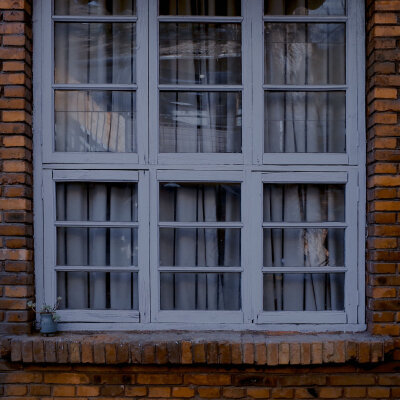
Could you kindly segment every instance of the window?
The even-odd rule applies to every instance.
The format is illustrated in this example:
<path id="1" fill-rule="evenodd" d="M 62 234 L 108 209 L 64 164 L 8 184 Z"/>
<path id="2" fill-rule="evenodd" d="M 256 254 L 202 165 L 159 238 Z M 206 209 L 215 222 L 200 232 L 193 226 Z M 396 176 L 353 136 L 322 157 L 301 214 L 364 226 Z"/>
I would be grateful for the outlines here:
<path id="1" fill-rule="evenodd" d="M 363 124 L 362 1 L 328 0 L 224 0 L 218 1 L 135 0 L 95 1 L 79 0 L 36 1 L 35 7 L 36 60 L 36 179 L 43 184 L 36 192 L 36 255 L 38 300 L 50 303 L 62 296 L 60 315 L 63 329 L 119 329 L 240 327 L 255 329 L 316 329 L 356 329 L 363 324 L 363 281 L 364 155 L 362 141 Z"/>

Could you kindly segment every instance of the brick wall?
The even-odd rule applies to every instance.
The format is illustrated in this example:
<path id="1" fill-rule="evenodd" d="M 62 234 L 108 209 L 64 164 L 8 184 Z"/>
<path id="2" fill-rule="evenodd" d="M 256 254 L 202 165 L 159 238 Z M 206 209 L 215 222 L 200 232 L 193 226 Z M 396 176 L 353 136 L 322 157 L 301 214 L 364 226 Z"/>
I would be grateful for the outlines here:
<path id="1" fill-rule="evenodd" d="M 182 353 L 178 356 L 171 350 L 171 357 L 160 366 L 157 350 L 153 361 L 140 358 L 134 366 L 122 360 L 120 365 L 105 365 L 108 357 L 94 348 L 85 355 L 82 343 L 67 344 L 65 335 L 61 335 L 52 341 L 42 343 L 43 352 L 35 353 L 35 345 L 29 340 L 20 346 L 20 357 L 0 343 L 0 397 L 16 399 L 89 398 L 261 398 L 282 399 L 321 398 L 400 399 L 400 361 L 400 351 L 392 348 L 376 357 L 374 352 L 380 345 L 364 342 L 349 357 L 347 343 L 343 360 L 338 350 L 341 345 L 337 338 L 321 346 L 321 361 L 314 366 L 312 353 L 305 366 L 301 345 L 299 355 L 291 355 L 292 344 L 282 343 L 272 346 L 276 362 L 271 358 L 268 347 L 243 347 L 243 365 L 234 365 L 232 353 L 225 362 L 227 343 L 209 345 L 219 363 L 208 359 L 195 365 L 183 366 L 189 360 Z M 400 336 L 400 252 L 399 247 L 400 225 L 400 101 L 399 96 L 400 74 L 400 0 L 367 0 L 367 62 L 368 216 L 367 267 L 367 321 L 371 334 Z M 32 210 L 32 161 L 31 110 L 32 106 L 31 57 L 31 0 L 0 0 L 0 157 L 1 161 L 0 218 L 0 333 L 12 334 L 29 332 L 33 315 L 27 311 L 26 303 L 33 295 Z M 146 358 L 151 355 L 140 340 L 135 340 Z M 91 348 L 91 335 L 85 335 L 85 349 Z M 261 364 L 258 351 L 266 358 Z M 248 348 L 253 348 L 253 355 L 245 353 Z M 133 363 L 132 356 L 120 353 Z M 394 342 L 400 350 L 400 340 Z M 160 342 L 156 349 L 164 349 Z M 99 345 L 104 353 L 107 347 Z"/>
<path id="2" fill-rule="evenodd" d="M 32 210 L 32 51 L 31 6 L 28 0 L 0 0 L 0 81 L 1 85 L 0 100 L 0 183 L 0 326 L 0 333 L 14 333 L 29 332 L 31 324 L 27 322 L 33 319 L 26 306 L 27 300 L 34 295 L 33 267 Z"/>
<path id="3" fill-rule="evenodd" d="M 37 400 L 64 399 L 73 398 L 82 400 L 119 398 L 130 399 L 142 398 L 205 399 L 316 399 L 400 399 L 400 375 L 392 372 L 399 364 L 387 364 L 375 368 L 350 366 L 315 368 L 294 367 L 259 369 L 254 369 L 202 367 L 159 367 L 129 366 L 113 367 L 67 366 L 45 369 L 35 366 L 29 366 L 22 370 L 0 373 L 0 380 L 4 398 Z"/>
<path id="4" fill-rule="evenodd" d="M 367 123 L 368 129 L 367 134 L 368 214 L 367 269 L 367 317 L 370 332 L 376 334 L 400 335 L 400 171 L 400 99 L 399 95 L 400 77 L 400 1 L 396 0 L 388 1 L 376 0 L 367 2 Z"/>

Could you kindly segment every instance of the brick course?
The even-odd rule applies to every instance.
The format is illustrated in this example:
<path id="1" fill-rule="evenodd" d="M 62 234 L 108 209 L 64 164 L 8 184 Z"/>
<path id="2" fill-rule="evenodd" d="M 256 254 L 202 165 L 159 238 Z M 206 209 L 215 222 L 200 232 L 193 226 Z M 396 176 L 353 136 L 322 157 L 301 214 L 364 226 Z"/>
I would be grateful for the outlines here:
<path id="1" fill-rule="evenodd" d="M 4 363 L 0 365 L 0 394 L 5 398 L 34 400 L 67 399 L 96 399 L 103 400 L 112 398 L 121 399 L 153 398 L 186 399 L 311 399 L 397 399 L 400 393 L 400 379 L 398 373 L 392 373 L 398 367 L 398 363 L 388 363 L 383 366 L 330 366 L 323 369 L 319 367 L 284 367 L 243 369 L 239 367 L 232 368 L 220 367 L 169 366 L 165 367 L 155 366 L 96 366 L 50 366 L 46 368 L 35 365 L 27 367 L 23 370 L 11 371 L 12 365 Z M 146 383 L 140 383 L 145 377 Z"/>

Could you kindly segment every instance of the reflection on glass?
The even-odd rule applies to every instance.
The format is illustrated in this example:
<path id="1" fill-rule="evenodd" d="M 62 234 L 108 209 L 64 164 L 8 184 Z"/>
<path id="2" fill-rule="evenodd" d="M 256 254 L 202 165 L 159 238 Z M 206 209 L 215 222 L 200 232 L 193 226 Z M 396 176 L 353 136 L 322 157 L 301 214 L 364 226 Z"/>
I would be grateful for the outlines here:
<path id="1" fill-rule="evenodd" d="M 320 15 L 345 15 L 346 11 L 346 0 L 264 0 L 264 14 L 269 15 L 313 15 L 311 16 Z"/>
<path id="2" fill-rule="evenodd" d="M 94 272 L 57 272 L 57 296 L 61 297 L 60 309 L 81 309 L 104 310 L 108 309 L 121 310 L 138 310 L 139 305 L 138 294 L 138 274 L 130 272 L 103 272 L 98 271 Z"/>
<path id="3" fill-rule="evenodd" d="M 80 266 L 138 266 L 138 240 L 136 228 L 105 228 L 57 227 L 57 265 Z"/>
<path id="4" fill-rule="evenodd" d="M 265 23 L 265 84 L 295 84 L 299 85 L 308 84 L 345 84 L 346 80 L 345 66 L 346 62 L 345 23 L 330 23 L 326 24 L 316 23 Z"/>
<path id="5" fill-rule="evenodd" d="M 120 91 L 77 90 L 68 91 L 55 90 L 55 150 L 67 152 L 136 152 L 136 96 L 135 92 Z"/>
<path id="6" fill-rule="evenodd" d="M 242 111 L 241 92 L 160 92 L 160 153 L 237 153 L 241 152 Z"/>
<path id="7" fill-rule="evenodd" d="M 240 184 L 236 183 L 196 183 L 174 182 L 165 182 L 160 184 L 160 196 L 159 217 L 160 221 L 195 222 L 232 222 L 241 220 L 241 193 Z"/>
<path id="8" fill-rule="evenodd" d="M 136 29 L 135 24 L 129 23 L 55 23 L 55 43 L 54 48 L 55 54 L 54 58 L 55 66 L 55 82 L 75 84 L 81 83 L 118 84 L 132 84 L 136 82 Z"/>
<path id="9" fill-rule="evenodd" d="M 345 222 L 345 185 L 321 184 L 264 184 L 264 222 Z"/>
<path id="10" fill-rule="evenodd" d="M 57 221 L 93 221 L 136 222 L 138 217 L 137 212 L 138 204 L 136 183 L 103 183 L 83 182 L 61 183 L 56 183 L 56 195 Z"/>
<path id="11" fill-rule="evenodd" d="M 189 1 L 173 0 L 159 0 L 159 11 L 160 15 L 187 15 L 210 16 L 241 16 L 241 0 L 193 0 Z"/>
<path id="12" fill-rule="evenodd" d="M 343 267 L 345 264 L 344 258 L 345 238 L 345 230 L 341 228 L 331 228 L 327 229 L 315 228 L 264 228 L 263 242 L 264 254 L 264 260 L 263 265 L 266 267 L 315 267 L 336 266 Z"/>
<path id="13" fill-rule="evenodd" d="M 344 153 L 346 149 L 345 139 L 346 117 L 346 107 L 345 92 L 340 91 L 334 92 L 277 92 L 265 92 L 265 123 L 264 152 L 276 153 Z"/>
<path id="14" fill-rule="evenodd" d="M 159 83 L 167 84 L 241 84 L 241 24 L 185 23 L 159 23 Z"/>
<path id="15" fill-rule="evenodd" d="M 327 274 L 319 273 L 312 274 L 264 274 L 263 279 L 263 307 L 264 311 L 343 311 L 345 298 L 344 289 L 345 273 L 331 273 Z"/>
<path id="16" fill-rule="evenodd" d="M 159 232 L 160 250 L 160 266 L 200 267 L 237 267 L 241 265 L 241 233 L 240 229 L 232 228 L 228 229 L 198 228 L 160 228 Z"/>
<path id="17" fill-rule="evenodd" d="M 160 310 L 241 310 L 241 273 L 160 273 Z"/>
<path id="18" fill-rule="evenodd" d="M 136 4 L 135 0 L 111 0 L 113 1 L 105 0 L 54 0 L 54 13 L 57 15 L 134 15 L 136 11 Z"/>

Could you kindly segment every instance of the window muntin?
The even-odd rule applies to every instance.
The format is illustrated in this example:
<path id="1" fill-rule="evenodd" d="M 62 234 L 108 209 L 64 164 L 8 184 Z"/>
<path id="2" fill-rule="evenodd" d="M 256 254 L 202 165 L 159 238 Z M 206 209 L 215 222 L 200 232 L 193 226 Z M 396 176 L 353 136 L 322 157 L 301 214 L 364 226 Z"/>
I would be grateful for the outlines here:
<path id="1" fill-rule="evenodd" d="M 161 12 L 157 18 L 155 10 L 156 1 L 149 2 L 150 21 L 154 21 L 153 25 L 170 31 L 171 48 L 164 44 L 161 52 L 156 39 L 164 40 L 162 29 L 157 33 L 150 26 L 150 39 L 149 50 L 152 55 L 149 59 L 154 61 L 156 53 L 160 63 L 154 68 L 155 63 L 151 66 L 149 81 L 150 89 L 158 86 L 160 96 L 155 104 L 151 99 L 149 110 L 143 108 L 147 98 L 144 88 L 147 84 L 142 73 L 146 68 L 137 67 L 137 84 L 133 78 L 131 82 L 124 77 L 136 75 L 131 72 L 123 73 L 119 76 L 108 72 L 104 75 L 106 80 L 96 82 L 96 74 L 77 83 L 61 78 L 52 85 L 56 94 L 63 92 L 88 92 L 87 97 L 92 93 L 97 92 L 134 93 L 136 106 L 132 108 L 132 115 L 137 115 L 137 129 L 133 136 L 133 141 L 137 141 L 136 149 L 138 156 L 121 149 L 119 154 L 112 154 L 119 147 L 111 141 L 111 149 L 103 148 L 99 151 L 81 150 L 90 147 L 82 134 L 84 144 L 80 149 L 71 145 L 74 150 L 58 151 L 60 157 L 50 158 L 45 150 L 45 170 L 53 169 L 57 176 L 59 166 L 67 170 L 79 167 L 90 170 L 94 167 L 93 163 L 102 165 L 103 170 L 110 169 L 132 169 L 143 170 L 147 181 L 153 188 L 149 191 L 141 191 L 146 203 L 146 196 L 150 195 L 150 206 L 138 220 L 137 227 L 104 226 L 104 222 L 121 223 L 117 221 L 92 221 L 103 224 L 99 226 L 90 226 L 91 220 L 80 221 L 77 217 L 70 226 L 60 226 L 61 220 L 55 222 L 53 232 L 55 239 L 57 230 L 78 230 L 85 235 L 107 230 L 110 237 L 112 229 L 126 229 L 137 233 L 137 261 L 119 265 L 107 262 L 103 265 L 96 266 L 90 261 L 83 265 L 63 265 L 51 262 L 46 264 L 47 268 L 52 265 L 55 275 L 67 281 L 69 273 L 82 286 L 86 303 L 83 309 L 88 322 L 101 319 L 105 321 L 138 322 L 144 323 L 153 322 L 182 322 L 195 321 L 201 323 L 207 323 L 213 320 L 228 323 L 254 322 L 262 324 L 280 322 L 308 323 L 314 321 L 333 323 L 351 323 L 357 321 L 354 297 L 348 295 L 349 288 L 357 286 L 356 272 L 357 258 L 356 246 L 349 246 L 351 238 L 357 237 L 357 221 L 354 221 L 354 208 L 355 200 L 349 201 L 350 193 L 356 194 L 356 190 L 346 190 L 346 199 L 343 207 L 343 197 L 339 193 L 338 207 L 344 209 L 333 211 L 329 206 L 323 213 L 331 215 L 328 220 L 324 217 L 319 221 L 310 220 L 306 217 L 299 221 L 266 221 L 261 225 L 263 211 L 262 202 L 255 204 L 252 199 L 262 199 L 263 189 L 267 182 L 260 186 L 256 181 L 267 171 L 288 170 L 296 171 L 304 169 L 324 176 L 326 171 L 336 170 L 345 173 L 357 170 L 349 165 L 349 158 L 356 164 L 349 141 L 354 144 L 353 120 L 349 119 L 349 106 L 354 104 L 354 84 L 348 79 L 349 75 L 348 66 L 354 71 L 353 58 L 348 58 L 349 50 L 347 44 L 354 39 L 354 30 L 349 28 L 348 17 L 340 13 L 325 14 L 319 10 L 319 14 L 303 13 L 298 21 L 294 20 L 301 14 L 289 15 L 286 21 L 283 13 L 275 21 L 273 15 L 267 15 L 262 18 L 262 2 L 257 0 L 250 5 L 244 0 L 242 9 L 243 15 L 230 11 L 226 13 L 198 8 L 184 11 L 180 10 L 169 14 Z M 241 214 L 230 214 L 229 218 L 202 216 L 198 212 L 196 217 L 185 218 L 181 220 L 168 217 L 162 217 L 161 204 L 153 201 L 159 189 L 161 198 L 162 188 L 159 184 L 169 183 L 184 184 L 194 187 L 198 184 L 207 186 L 212 182 L 222 186 L 229 186 L 223 175 L 224 170 L 236 171 L 240 178 L 234 178 L 229 184 L 241 186 L 244 194 L 240 201 Z M 280 125 L 287 129 L 295 120 L 297 133 L 301 124 L 316 124 L 314 137 L 318 137 L 317 149 L 301 158 L 302 154 L 298 152 L 299 158 L 294 157 L 292 151 L 284 155 L 267 152 L 263 158 L 259 156 L 266 144 L 257 147 L 257 143 L 262 143 L 263 122 L 262 113 L 256 111 L 262 109 L 262 101 L 257 101 L 256 91 L 270 97 L 269 111 L 274 106 L 289 103 L 288 99 L 299 96 L 297 110 L 313 96 L 319 99 L 326 99 L 327 105 L 320 107 L 321 101 L 317 102 L 314 109 L 332 106 L 330 96 L 345 99 L 345 101 L 336 101 L 337 107 L 327 113 L 317 113 L 317 120 L 307 112 L 298 113 L 291 119 L 290 114 L 284 114 L 290 118 L 280 118 Z M 262 33 L 265 26 L 286 30 L 286 35 L 290 39 L 290 32 L 299 31 L 304 32 L 305 40 L 300 43 L 273 43 L 273 47 L 277 45 L 302 51 L 304 47 L 308 53 L 305 64 L 313 65 L 312 53 L 346 53 L 346 61 L 336 70 L 337 76 L 332 73 L 303 75 L 297 71 L 292 76 L 293 80 L 274 84 L 274 79 L 280 80 L 279 75 L 271 76 L 271 80 L 262 81 L 265 69 L 262 64 L 263 56 L 261 49 L 266 46 L 262 42 Z M 300 263 L 282 263 L 282 256 L 279 262 L 269 263 L 263 262 L 263 239 L 265 232 L 275 232 L 284 237 L 288 231 L 295 236 L 326 237 L 323 246 L 327 248 L 331 259 L 332 249 L 346 250 L 346 254 L 340 256 L 345 262 L 328 262 L 326 258 L 321 262 Z M 315 288 L 314 282 L 326 281 L 333 287 L 335 282 L 340 282 L 334 289 L 325 289 L 324 302 L 314 300 L 315 305 L 313 311 L 307 308 L 310 301 L 310 296 L 303 301 L 303 308 L 293 308 L 287 303 L 277 307 L 278 297 L 275 293 L 274 307 L 264 306 L 265 295 L 262 282 L 268 278 L 276 279 L 280 273 L 282 282 L 296 282 L 296 276 L 300 277 L 297 281 L 310 281 Z M 118 24 L 128 24 L 136 26 L 137 43 L 144 43 L 147 19 L 146 12 L 148 2 L 138 1 L 138 16 L 124 15 L 116 11 L 114 15 L 109 11 L 103 15 L 90 12 L 89 24 L 107 24 L 112 27 Z M 170 98 L 171 107 L 167 109 L 168 121 L 186 139 L 184 129 L 191 134 L 197 132 L 186 142 L 176 139 L 164 153 L 161 149 L 164 145 L 153 139 L 157 134 L 157 130 L 152 128 L 157 127 L 157 108 L 165 107 L 163 95 L 167 96 L 172 93 L 176 99 Z M 132 282 L 127 287 L 126 305 L 118 305 L 109 295 L 98 297 L 87 282 L 101 282 L 103 278 L 110 280 L 110 275 L 97 275 L 97 273 L 116 274 L 115 277 L 127 276 L 125 283 Z M 174 28 L 185 26 L 186 34 L 195 26 L 200 34 L 195 40 L 193 50 L 188 46 L 190 34 L 185 45 L 178 43 L 181 36 L 172 41 Z M 65 19 L 66 12 L 61 12 L 54 16 L 54 24 L 83 24 L 85 12 Z M 240 134 L 232 135 L 234 140 L 223 138 L 221 145 L 220 135 L 213 143 L 214 130 L 228 130 L 232 125 L 240 129 Z M 283 179 L 273 182 L 277 185 L 322 185 L 314 178 L 308 184 L 297 173 L 295 180 L 289 183 Z M 72 309 L 70 304 L 68 309 L 62 309 L 63 321 L 76 321 L 81 310 L 80 306 Z M 334 34 L 323 37 L 322 43 L 315 43 L 313 30 L 317 28 L 328 31 L 333 25 L 338 27 Z M 96 107 L 88 106 L 84 109 L 85 118 L 76 118 L 86 131 L 89 121 L 97 120 L 91 114 Z M 189 257 L 177 257 L 171 259 L 164 249 L 181 251 L 182 243 L 189 243 L 185 250 Z M 233 241 L 236 252 L 231 259 L 226 259 L 225 254 L 230 253 L 227 237 L 235 237 Z M 235 27 L 236 32 L 240 32 L 241 39 L 230 40 L 232 32 L 222 32 L 225 27 Z M 355 186 L 354 176 L 349 181 L 345 178 L 331 184 L 335 186 L 350 187 L 348 181 Z M 209 257 L 198 257 L 205 252 L 201 248 L 203 243 L 209 238 L 213 245 L 207 248 Z M 340 133 L 336 126 L 336 136 L 328 134 L 331 123 L 345 126 Z M 93 182 L 101 178 L 105 184 L 109 184 L 108 178 L 96 173 L 91 175 L 89 180 Z M 143 63 L 144 46 L 139 46 L 135 63 Z M 150 218 L 152 233 L 150 237 L 143 235 L 146 225 L 146 218 Z M 221 31 L 220 40 L 215 43 L 210 36 L 210 32 L 215 32 L 217 26 Z M 109 109 L 110 100 L 105 100 L 104 113 L 125 112 L 117 109 L 113 110 Z M 56 294 L 55 281 L 51 283 L 47 282 L 45 286 L 50 288 L 50 298 Z M 121 184 L 130 179 L 117 171 L 115 177 Z M 92 54 L 93 70 L 101 68 L 101 57 L 97 61 Z M 171 168 L 167 180 L 163 174 L 158 175 L 169 163 Z M 229 158 L 229 152 L 240 153 L 243 146 L 243 154 L 241 158 Z M 304 151 L 309 151 L 313 146 L 309 144 L 315 139 L 310 135 Z M 255 145 L 253 154 L 245 150 L 252 141 Z M 236 100 L 224 104 L 223 97 L 229 95 Z M 173 237 L 178 238 L 178 247 L 168 243 Z M 298 248 L 303 250 L 303 259 L 307 258 L 304 239 L 303 244 Z M 322 56 L 322 65 L 328 65 L 332 60 Z M 292 63 L 291 69 L 304 68 L 300 63 Z M 185 67 L 192 62 L 196 64 L 194 72 Z M 118 316 L 105 311 L 119 308 Z M 330 146 L 339 143 L 340 151 L 332 150 Z M 145 129 L 147 116 L 152 130 Z M 149 160 L 146 146 L 147 136 L 149 136 Z M 349 225 L 348 214 L 353 215 L 352 225 Z M 68 127 L 63 130 L 67 136 L 72 130 Z M 207 138 L 207 128 L 212 132 L 211 139 Z M 217 104 L 218 107 L 208 107 L 207 102 Z M 301 164 L 295 167 L 289 167 L 281 164 Z M 150 267 L 146 260 L 146 252 L 151 260 Z M 159 83 L 156 77 L 156 71 L 161 73 Z M 172 56 L 176 59 L 170 63 L 167 56 Z M 156 217 L 158 206 L 160 214 L 159 222 Z M 333 301 L 333 296 L 341 296 L 340 300 Z M 95 45 L 104 51 L 103 43 Z M 80 110 L 72 108 L 72 113 L 78 114 Z M 189 105 L 193 107 L 189 113 L 185 108 Z M 270 128 L 272 138 L 277 131 Z M 226 200 L 220 208 L 228 208 Z M 150 300 L 149 294 L 150 280 L 152 296 Z M 344 70 L 346 74 L 346 81 L 342 81 Z M 231 68 L 235 63 L 242 68 Z M 159 68 L 166 59 L 163 70 Z M 93 141 L 90 134 L 87 142 Z M 302 287 L 297 282 L 293 287 Z M 248 28 L 249 24 L 252 25 L 251 33 Z M 97 313 L 95 317 L 91 317 L 92 312 Z M 290 207 L 295 208 L 297 204 L 293 203 Z M 354 18 L 354 8 L 350 15 Z M 280 114 L 272 112 L 272 117 Z M 115 128 L 110 128 L 111 132 L 116 132 Z M 221 49 L 227 53 L 216 52 Z M 113 290 L 117 297 L 119 291 Z M 66 157 L 63 152 L 71 153 Z M 53 164 L 46 165 L 51 159 Z M 324 227 L 325 222 L 332 224 Z M 329 20 L 323 20 L 328 14 Z M 282 166 L 270 166 L 275 163 Z M 100 283 L 95 287 L 104 287 Z M 218 68 L 212 69 L 213 63 Z M 253 214 L 259 215 L 256 220 Z M 53 261 L 57 258 L 54 252 Z M 250 114 L 254 106 L 254 114 Z M 182 173 L 186 174 L 182 181 Z M 316 7 L 310 3 L 310 8 Z M 208 100 L 213 95 L 213 101 Z M 334 114 L 338 109 L 340 114 Z M 108 159 L 113 164 L 107 164 Z M 346 24 L 345 35 L 343 28 Z M 333 47 L 335 51 L 327 49 Z M 126 59 L 135 57 L 130 55 Z M 275 101 L 279 97 L 284 99 Z M 112 39 L 107 38 L 110 44 Z M 83 141 L 81 137 L 77 142 Z M 153 191 L 155 183 L 157 188 Z M 345 82 L 350 82 L 348 87 Z M 65 287 L 64 282 L 60 287 Z M 253 94 L 253 100 L 249 102 Z M 140 160 L 140 166 L 136 164 Z M 176 285 L 170 285 L 175 281 Z M 193 258 L 192 253 L 197 255 Z M 160 243 L 165 242 L 165 246 Z"/>

